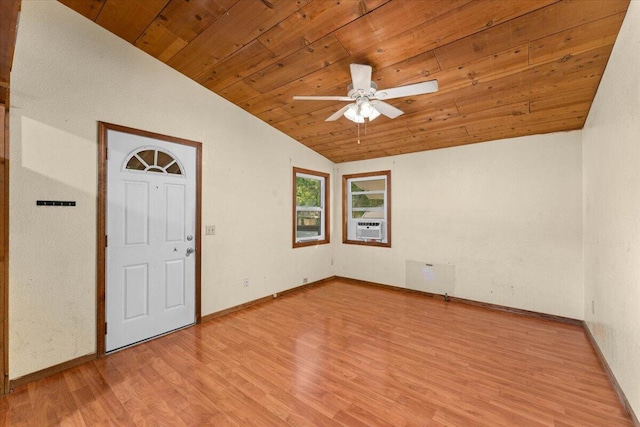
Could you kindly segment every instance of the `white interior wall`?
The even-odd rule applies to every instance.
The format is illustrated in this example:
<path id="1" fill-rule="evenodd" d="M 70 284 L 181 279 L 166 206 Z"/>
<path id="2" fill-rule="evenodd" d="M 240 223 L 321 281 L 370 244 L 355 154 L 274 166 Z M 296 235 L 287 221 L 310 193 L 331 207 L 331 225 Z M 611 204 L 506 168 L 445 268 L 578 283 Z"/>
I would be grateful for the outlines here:
<path id="1" fill-rule="evenodd" d="M 202 311 L 204 315 L 300 285 L 305 276 L 310 282 L 332 276 L 333 245 L 292 249 L 291 211 L 292 165 L 332 173 L 333 163 L 212 93 L 57 2 L 51 1 L 23 1 L 12 75 L 10 208 L 9 373 L 13 379 L 95 351 L 97 121 L 102 121 L 203 142 L 203 225 L 216 225 L 216 236 L 202 236 Z M 77 208 L 35 207 L 37 200 L 77 200 Z M 244 276 L 251 282 L 245 289 L 241 284 Z"/>
<path id="2" fill-rule="evenodd" d="M 640 181 L 640 76 L 640 2 L 632 1 L 590 112 L 583 134 L 584 176 L 584 209 L 585 311 L 586 322 L 636 414 L 640 412 Z"/>
<path id="3" fill-rule="evenodd" d="M 579 319 L 583 318 L 582 211 L 581 155 L 580 131 L 520 138 L 337 165 L 334 187 L 340 189 L 341 175 L 391 169 L 392 207 L 392 248 L 336 245 L 337 275 L 406 287 L 406 260 L 455 266 L 455 290 L 450 294 L 463 298 Z M 341 213 L 339 203 L 335 203 L 334 217 L 340 218 Z M 336 223 L 336 233 L 341 236 L 341 223 Z"/>

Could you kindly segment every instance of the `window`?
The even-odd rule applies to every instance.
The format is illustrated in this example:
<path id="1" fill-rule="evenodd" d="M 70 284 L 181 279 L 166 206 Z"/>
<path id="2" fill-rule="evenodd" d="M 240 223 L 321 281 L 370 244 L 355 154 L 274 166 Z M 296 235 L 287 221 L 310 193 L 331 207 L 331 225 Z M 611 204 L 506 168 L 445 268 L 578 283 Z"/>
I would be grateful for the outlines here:
<path id="1" fill-rule="evenodd" d="M 390 170 L 370 173 L 347 175 L 343 175 L 343 243 L 391 247 L 391 222 L 390 207 L 391 203 L 390 176 Z"/>
<path id="2" fill-rule="evenodd" d="M 151 149 L 145 148 L 133 154 L 126 163 L 126 169 L 131 170 L 178 175 L 182 175 L 182 170 L 176 159 L 172 155 L 157 149 Z"/>
<path id="3" fill-rule="evenodd" d="M 329 189 L 328 185 L 329 174 L 298 168 L 293 168 L 293 203 L 294 209 L 293 216 L 294 220 L 293 233 L 293 248 L 297 247 L 329 243 Z"/>

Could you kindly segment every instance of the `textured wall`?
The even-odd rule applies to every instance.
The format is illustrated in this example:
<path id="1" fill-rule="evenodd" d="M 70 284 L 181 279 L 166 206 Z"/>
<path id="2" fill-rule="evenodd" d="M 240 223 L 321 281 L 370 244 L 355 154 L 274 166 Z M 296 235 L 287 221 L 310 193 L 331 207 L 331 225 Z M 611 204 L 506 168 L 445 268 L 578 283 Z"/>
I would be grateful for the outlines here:
<path id="1" fill-rule="evenodd" d="M 292 165 L 332 173 L 332 163 L 145 54 L 57 2 L 49 1 L 23 1 L 12 79 L 11 144 L 10 273 L 9 364 L 10 378 L 15 378 L 95 351 L 95 314 L 97 143 L 97 121 L 103 121 L 203 142 L 203 225 L 216 225 L 216 236 L 202 236 L 202 315 L 214 312 L 302 284 L 304 276 L 311 282 L 333 275 L 333 245 L 291 249 L 291 199 Z M 76 208 L 36 208 L 37 200 L 77 200 Z M 241 285 L 244 276 L 251 280 L 248 288 Z"/>
<path id="2" fill-rule="evenodd" d="M 640 181 L 640 51 L 640 2 L 632 0 L 583 132 L 584 173 L 585 319 L 636 414 L 640 414 Z"/>
<path id="3" fill-rule="evenodd" d="M 455 296 L 480 301 L 579 319 L 583 319 L 582 199 L 580 131 L 505 140 L 395 157 L 338 165 L 336 188 L 342 174 L 390 169 L 392 174 L 392 249 L 341 245 L 337 247 L 337 274 L 398 286 L 406 286 L 406 260 L 455 266 Z"/>

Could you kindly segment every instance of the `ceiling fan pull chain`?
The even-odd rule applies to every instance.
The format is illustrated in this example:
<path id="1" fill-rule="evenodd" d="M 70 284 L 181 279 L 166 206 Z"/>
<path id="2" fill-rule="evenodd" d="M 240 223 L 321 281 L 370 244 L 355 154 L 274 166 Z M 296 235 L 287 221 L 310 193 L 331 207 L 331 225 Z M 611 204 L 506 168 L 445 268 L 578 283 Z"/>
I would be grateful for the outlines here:
<path id="1" fill-rule="evenodd" d="M 361 124 L 357 123 L 357 144 L 360 145 L 360 125 Z"/>

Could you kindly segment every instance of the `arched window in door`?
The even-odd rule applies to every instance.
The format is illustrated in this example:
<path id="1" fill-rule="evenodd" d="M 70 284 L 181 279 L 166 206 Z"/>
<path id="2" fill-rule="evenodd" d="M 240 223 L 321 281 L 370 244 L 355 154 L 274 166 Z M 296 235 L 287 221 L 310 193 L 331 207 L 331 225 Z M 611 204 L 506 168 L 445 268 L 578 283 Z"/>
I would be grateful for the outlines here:
<path id="1" fill-rule="evenodd" d="M 132 154 L 126 163 L 125 169 L 130 170 L 134 170 L 146 172 L 160 173 L 176 175 L 184 175 L 181 167 L 177 160 L 170 154 L 164 151 L 154 148 L 144 148 Z"/>

